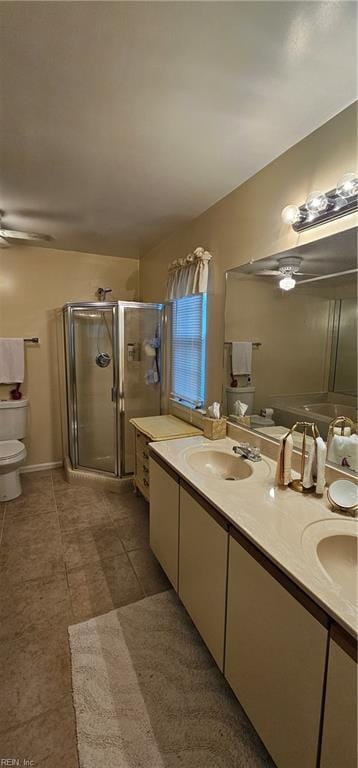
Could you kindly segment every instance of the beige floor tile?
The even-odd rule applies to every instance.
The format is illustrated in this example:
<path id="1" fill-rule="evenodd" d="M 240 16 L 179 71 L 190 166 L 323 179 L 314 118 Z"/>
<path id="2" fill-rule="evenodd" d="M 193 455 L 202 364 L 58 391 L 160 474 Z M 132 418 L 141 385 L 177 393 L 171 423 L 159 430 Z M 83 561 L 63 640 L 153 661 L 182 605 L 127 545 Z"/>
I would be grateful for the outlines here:
<path id="1" fill-rule="evenodd" d="M 126 554 L 123 554 L 113 558 L 95 563 L 90 563 L 80 568 L 68 572 L 68 581 L 70 589 L 74 622 L 77 623 L 98 615 L 105 613 L 115 608 L 141 599 L 144 594 Z"/>
<path id="2" fill-rule="evenodd" d="M 123 553 L 124 549 L 120 539 L 116 525 L 111 525 L 110 518 L 108 521 L 108 527 L 104 527 L 103 525 L 84 528 L 65 530 L 62 536 L 63 541 L 64 557 L 67 569 L 68 571 L 86 564 L 111 558 Z"/>
<path id="3" fill-rule="evenodd" d="M 70 660 L 67 630 L 63 628 L 51 632 L 26 631 L 20 636 L 0 641 L 0 730 L 4 731 L 43 713 L 47 710 L 55 707 L 65 695 L 71 692 Z"/>
<path id="4" fill-rule="evenodd" d="M 75 717 L 71 697 L 68 693 L 59 703 L 57 707 L 29 720 L 20 726 L 11 728 L 0 736 L 1 748 L 1 755 L 17 759 L 22 767 L 25 759 L 32 762 L 26 763 L 34 768 L 78 768 L 77 749 L 75 727 Z"/>
<path id="5" fill-rule="evenodd" d="M 66 508 L 59 509 L 58 513 L 61 530 L 66 532 L 76 529 L 86 529 L 90 527 L 96 527 L 97 529 L 101 526 L 105 528 L 111 526 L 112 520 L 107 509 L 100 504 L 81 502 L 81 503 L 66 506 Z"/>
<path id="6" fill-rule="evenodd" d="M 147 510 L 145 509 L 140 511 L 132 511 L 130 516 L 119 520 L 115 523 L 118 531 L 118 534 L 122 541 L 125 550 L 130 551 L 136 549 L 142 549 L 149 546 L 149 518 Z"/>
<path id="7" fill-rule="evenodd" d="M 4 580 L 12 584 L 24 582 L 29 580 L 44 579 L 57 579 L 64 575 L 64 562 L 62 554 L 54 553 L 49 545 L 48 549 L 44 554 L 43 545 L 37 547 L 34 545 L 33 547 L 24 549 L 19 548 L 16 553 L 8 551 L 3 553 L 3 546 L 0 550 L 0 582 Z"/>
<path id="8" fill-rule="evenodd" d="M 42 514 L 48 512 L 55 511 L 56 509 L 54 494 L 52 490 L 36 491 L 22 495 L 13 501 L 7 503 L 6 512 L 9 519 L 13 519 L 28 516 L 33 516 L 37 514 Z"/>
<path id="9" fill-rule="evenodd" d="M 72 486 L 67 482 L 63 468 L 62 467 L 52 470 L 52 480 L 53 486 L 56 491 L 60 491 L 60 489 L 67 490 Z"/>
<path id="10" fill-rule="evenodd" d="M 110 507 L 106 493 L 91 488 L 67 484 L 67 487 L 54 484 L 53 488 L 55 494 L 56 502 L 58 509 L 62 511 L 75 506 L 80 506 L 94 504 L 108 508 Z"/>
<path id="11" fill-rule="evenodd" d="M 172 587 L 164 572 L 156 559 L 150 549 L 143 549 L 130 551 L 128 555 L 140 583 L 146 596 L 152 595 Z"/>
<path id="12" fill-rule="evenodd" d="M 52 475 L 50 470 L 38 472 L 22 473 L 21 478 L 21 482 L 23 494 L 35 492 L 43 492 L 52 490 Z"/>
<path id="13" fill-rule="evenodd" d="M 148 515 L 149 506 L 142 496 L 136 496 L 131 490 L 130 492 L 120 495 L 113 493 L 108 493 L 107 498 L 109 502 L 111 515 L 115 521 L 119 521 L 125 519 L 138 512 L 147 513 Z"/>
<path id="14" fill-rule="evenodd" d="M 0 592 L 0 640 L 17 636 L 31 630 L 44 631 L 58 627 L 65 628 L 73 622 L 70 597 L 66 576 L 64 571 L 59 578 L 47 580 L 42 578 L 18 583 L 14 583 L 8 580 L 3 580 Z"/>
<path id="15" fill-rule="evenodd" d="M 12 516 L 11 512 L 6 508 L 5 518 L 3 528 L 3 533 L 1 551 L 6 550 L 15 550 L 18 548 L 35 547 L 38 552 L 42 545 L 45 551 L 50 546 L 53 553 L 56 549 L 61 552 L 61 535 L 57 513 L 55 512 L 48 512 L 32 516 L 25 514 L 22 516 Z"/>

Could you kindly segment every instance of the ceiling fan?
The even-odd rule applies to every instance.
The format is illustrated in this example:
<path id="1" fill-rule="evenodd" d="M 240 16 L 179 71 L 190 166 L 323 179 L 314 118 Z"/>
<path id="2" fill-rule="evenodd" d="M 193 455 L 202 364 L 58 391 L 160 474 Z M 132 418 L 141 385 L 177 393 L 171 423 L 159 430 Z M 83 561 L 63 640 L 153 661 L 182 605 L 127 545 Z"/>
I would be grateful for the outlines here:
<path id="1" fill-rule="evenodd" d="M 53 240 L 52 236 L 13 229 L 3 227 L 1 219 L 2 219 L 2 215 L 0 212 L 0 248 L 6 248 L 16 244 L 16 241 L 33 244 L 34 243 L 49 242 Z"/>
<path id="2" fill-rule="evenodd" d="M 290 290 L 295 287 L 296 281 L 293 276 L 296 275 L 302 275 L 317 276 L 317 273 L 300 272 L 300 268 L 302 263 L 302 258 L 298 257 L 283 257 L 278 260 L 278 269 L 275 270 L 265 269 L 256 273 L 257 275 L 270 276 L 279 276 L 282 278 L 279 283 L 280 287 L 284 290 Z"/>
<path id="3" fill-rule="evenodd" d="M 283 257 L 280 259 L 278 259 L 278 268 L 273 270 L 269 269 L 265 269 L 257 272 L 256 275 L 273 276 L 285 276 L 294 274 L 297 275 L 308 275 L 315 276 L 314 273 L 303 272 L 299 271 L 303 260 L 299 257 Z"/>

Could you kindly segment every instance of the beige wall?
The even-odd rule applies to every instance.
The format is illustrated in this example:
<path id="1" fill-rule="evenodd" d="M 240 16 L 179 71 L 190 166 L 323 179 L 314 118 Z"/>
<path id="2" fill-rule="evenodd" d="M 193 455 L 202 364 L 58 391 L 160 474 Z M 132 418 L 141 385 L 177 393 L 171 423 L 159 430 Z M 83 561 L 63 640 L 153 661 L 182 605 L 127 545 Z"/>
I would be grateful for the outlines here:
<path id="1" fill-rule="evenodd" d="M 252 380 L 256 389 L 253 413 L 259 413 L 260 409 L 270 405 L 270 396 L 281 394 L 291 394 L 323 391 L 327 391 L 330 353 L 330 300 L 319 296 L 307 295 L 300 289 L 287 293 L 280 290 L 275 283 L 258 278 L 244 276 L 238 277 L 228 274 L 225 314 L 225 340 L 260 341 L 262 347 L 253 349 L 252 358 Z M 230 385 L 230 354 L 226 354 L 226 385 Z"/>
<path id="2" fill-rule="evenodd" d="M 333 187 L 342 174 L 356 168 L 356 106 L 352 105 L 278 158 L 265 168 L 184 228 L 177 231 L 168 239 L 147 253 L 140 263 L 140 293 L 142 300 L 164 300 L 168 264 L 172 259 L 182 257 L 200 244 L 212 252 L 208 321 L 207 400 L 220 399 L 223 355 L 224 323 L 225 271 L 252 259 L 256 260 L 292 247 L 318 239 L 353 226 L 356 215 L 351 215 L 320 227 L 298 234 L 281 222 L 281 210 L 288 203 L 302 203 L 310 191 L 317 189 L 327 190 Z"/>
<path id="3" fill-rule="evenodd" d="M 27 463 L 32 465 L 61 460 L 62 456 L 55 318 L 54 310 L 69 301 L 95 301 L 95 291 L 100 286 L 110 286 L 114 290 L 110 298 L 134 300 L 138 297 L 138 262 L 135 260 L 41 248 L 23 247 L 13 247 L 0 250 L 0 336 L 40 336 L 40 347 L 27 345 L 25 355 L 25 382 L 22 389 L 30 399 L 29 432 L 27 440 L 28 454 Z M 7 397 L 10 386 L 1 385 L 0 397 Z"/>

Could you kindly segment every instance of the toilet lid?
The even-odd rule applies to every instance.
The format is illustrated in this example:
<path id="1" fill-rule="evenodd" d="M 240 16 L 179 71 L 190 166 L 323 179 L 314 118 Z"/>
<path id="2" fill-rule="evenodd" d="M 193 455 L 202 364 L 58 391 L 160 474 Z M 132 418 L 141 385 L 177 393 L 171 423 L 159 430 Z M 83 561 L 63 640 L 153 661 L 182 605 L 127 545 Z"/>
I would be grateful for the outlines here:
<path id="1" fill-rule="evenodd" d="M 25 448 L 24 444 L 18 440 L 11 440 L 7 441 L 0 441 L 0 460 L 3 459 L 13 458 L 20 454 Z"/>
<path id="2" fill-rule="evenodd" d="M 250 416 L 250 420 L 251 424 L 258 426 L 266 427 L 269 426 L 275 426 L 275 422 L 271 419 L 255 414 L 254 414 Z"/>

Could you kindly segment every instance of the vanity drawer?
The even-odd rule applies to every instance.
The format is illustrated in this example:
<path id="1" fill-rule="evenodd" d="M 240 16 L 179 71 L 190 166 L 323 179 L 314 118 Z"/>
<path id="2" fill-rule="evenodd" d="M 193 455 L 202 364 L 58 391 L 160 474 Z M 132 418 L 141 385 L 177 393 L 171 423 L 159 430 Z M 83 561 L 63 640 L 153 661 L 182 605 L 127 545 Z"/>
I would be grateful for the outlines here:
<path id="1" fill-rule="evenodd" d="M 147 478 L 149 483 L 149 459 L 143 457 L 143 454 L 137 452 L 136 457 L 136 475 L 142 479 Z"/>
<path id="2" fill-rule="evenodd" d="M 141 493 L 148 502 L 150 501 L 150 493 L 149 480 L 149 476 L 144 477 L 136 475 L 136 480 L 135 480 L 137 488 L 138 488 Z"/>
<path id="3" fill-rule="evenodd" d="M 136 452 L 139 453 L 144 453 L 148 454 L 148 459 L 149 457 L 149 452 L 148 445 L 150 441 L 150 440 L 147 436 L 140 432 L 141 431 L 136 430 Z"/>

